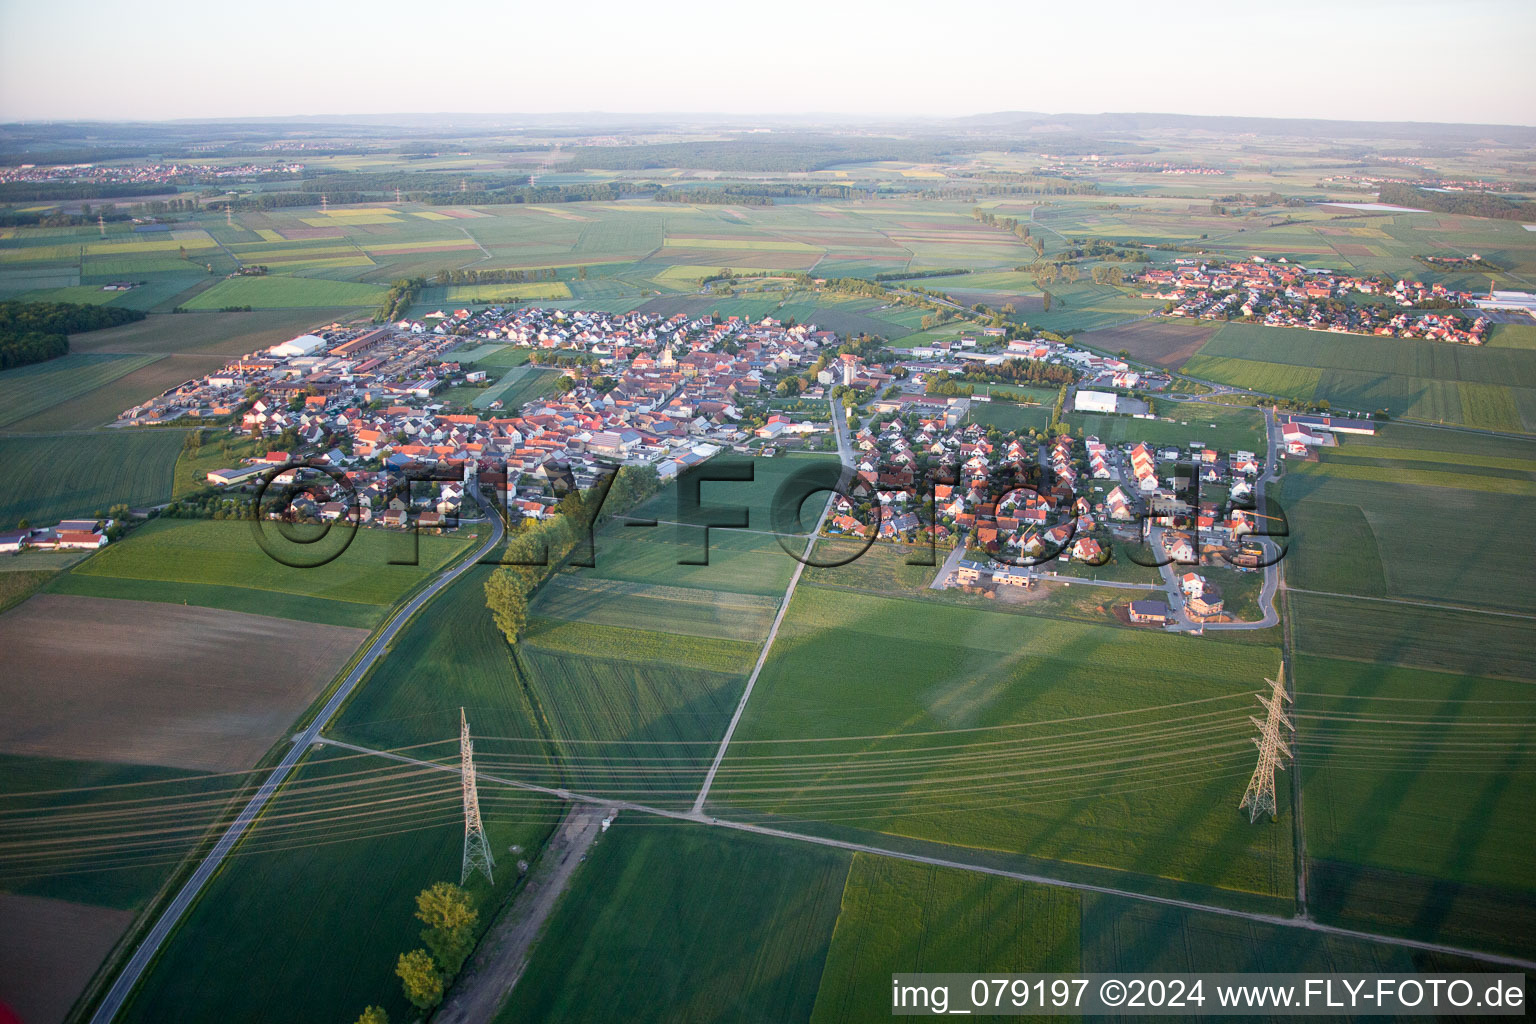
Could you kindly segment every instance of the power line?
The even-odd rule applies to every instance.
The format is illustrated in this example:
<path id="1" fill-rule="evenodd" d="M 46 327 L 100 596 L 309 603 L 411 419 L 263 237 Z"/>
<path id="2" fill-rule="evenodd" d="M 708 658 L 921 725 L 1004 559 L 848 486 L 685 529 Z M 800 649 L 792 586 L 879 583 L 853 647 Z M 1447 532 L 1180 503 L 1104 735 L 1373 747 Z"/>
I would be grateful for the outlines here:
<path id="1" fill-rule="evenodd" d="M 1283 768 L 1280 760 L 1291 756 L 1281 732 L 1282 728 L 1289 732 L 1294 731 L 1294 727 L 1285 715 L 1284 706 L 1288 699 L 1282 672 L 1275 680 L 1266 679 L 1272 690 L 1271 696 L 1258 695 L 1258 701 L 1268 710 L 1264 722 L 1250 716 L 1250 720 L 1260 729 L 1260 736 L 1252 740 L 1259 750 L 1259 759 L 1239 807 L 1249 809 L 1251 823 L 1267 810 L 1273 820 L 1277 815 L 1274 772 L 1278 768 Z"/>
<path id="2" fill-rule="evenodd" d="M 494 860 L 484 830 L 480 812 L 473 759 L 473 744 L 464 710 L 461 706 L 461 733 L 460 737 L 462 793 L 465 825 L 464 849 L 461 872 L 461 885 L 465 883 L 472 872 L 480 869 L 494 886 L 492 875 Z"/>

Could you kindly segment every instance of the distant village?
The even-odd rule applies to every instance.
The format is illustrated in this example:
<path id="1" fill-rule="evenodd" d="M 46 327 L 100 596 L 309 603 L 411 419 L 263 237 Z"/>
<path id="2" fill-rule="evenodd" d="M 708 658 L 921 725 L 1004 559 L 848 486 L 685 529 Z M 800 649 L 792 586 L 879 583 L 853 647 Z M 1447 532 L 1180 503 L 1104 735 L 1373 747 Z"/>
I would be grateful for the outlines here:
<path id="1" fill-rule="evenodd" d="M 0 183 L 25 182 L 85 182 L 99 184 L 167 184 L 191 181 L 226 180 L 244 180 L 258 175 L 281 174 L 297 176 L 303 172 L 305 164 L 287 161 L 268 164 L 203 164 L 186 162 L 149 164 L 103 165 L 84 163 L 57 165 L 42 165 L 27 163 L 0 168 Z"/>
<path id="2" fill-rule="evenodd" d="M 1478 299 L 1473 294 L 1407 280 L 1390 283 L 1381 279 L 1306 268 L 1280 257 L 1270 260 L 1255 256 L 1248 261 L 1222 264 L 1189 258 L 1176 259 L 1174 267 L 1149 269 L 1135 279 L 1143 285 L 1142 298 L 1166 300 L 1165 316 L 1220 320 L 1240 318 L 1276 327 L 1298 327 L 1327 332 L 1424 339 L 1474 345 L 1483 345 L 1491 326 L 1486 316 L 1462 317 L 1451 307 L 1472 306 Z M 1427 307 L 1431 310 L 1415 314 L 1348 300 L 1355 295 L 1375 297 L 1404 309 Z"/>

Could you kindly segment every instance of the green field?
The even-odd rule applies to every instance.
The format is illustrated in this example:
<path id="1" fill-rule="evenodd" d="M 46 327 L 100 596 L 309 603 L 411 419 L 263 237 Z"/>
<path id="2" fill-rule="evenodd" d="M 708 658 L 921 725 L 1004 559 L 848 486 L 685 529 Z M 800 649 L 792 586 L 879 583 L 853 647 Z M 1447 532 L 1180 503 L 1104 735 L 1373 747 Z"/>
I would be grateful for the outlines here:
<path id="1" fill-rule="evenodd" d="M 255 309 L 310 307 L 362 307 L 379 305 L 387 289 L 377 285 L 299 277 L 271 276 L 267 277 L 242 277 L 222 281 L 185 303 L 185 308 L 195 310 L 216 310 L 231 306 L 250 306 Z"/>
<path id="2" fill-rule="evenodd" d="M 475 568 L 436 600 L 397 638 L 394 655 L 378 666 L 343 712 L 337 732 L 358 742 L 387 747 L 432 743 L 453 734 L 459 707 L 467 707 L 479 739 L 477 747 L 484 765 L 519 778 L 626 793 L 662 802 L 690 802 L 739 695 L 743 668 L 756 653 L 751 645 L 579 623 L 553 624 L 535 618 L 515 653 L 495 627 L 484 603 L 483 583 L 490 568 Z M 689 646 L 703 649 L 697 660 L 687 654 Z"/>
<path id="3" fill-rule="evenodd" d="M 681 566 L 677 560 L 698 554 L 699 543 L 677 544 L 673 526 L 629 527 L 614 520 L 599 533 L 595 569 L 568 568 L 549 581 L 533 600 L 528 628 L 515 651 L 509 648 L 484 606 L 483 582 L 490 569 L 475 569 L 436 601 L 396 641 L 395 656 L 379 666 L 342 715 L 338 728 L 356 742 L 391 747 L 434 741 L 450 730 L 462 704 L 473 716 L 484 763 L 513 775 L 670 805 L 690 803 L 729 720 L 794 563 L 766 534 L 712 530 L 710 566 Z M 752 460 L 758 479 L 751 483 L 705 483 L 705 504 L 743 503 L 767 519 L 762 504 L 789 470 L 812 459 Z M 636 515 L 676 516 L 676 495 L 665 489 Z M 439 681 L 423 688 L 420 679 Z"/>
<path id="4" fill-rule="evenodd" d="M 601 838 L 577 874 L 497 1022 L 611 1020 L 618 1006 L 625 1021 L 803 1021 L 811 1017 L 849 868 L 849 855 L 837 850 L 692 826 L 635 821 L 626 815 Z"/>
<path id="5" fill-rule="evenodd" d="M 1437 606 L 1361 600 L 1296 592 L 1289 598 L 1298 650 L 1309 653 L 1387 665 L 1404 665 L 1453 673 L 1536 680 L 1536 664 L 1529 653 L 1536 648 L 1536 618 L 1525 614 L 1515 617 L 1472 610 L 1464 611 Z"/>
<path id="6" fill-rule="evenodd" d="M 1302 400 L 1328 400 L 1336 409 L 1368 412 L 1384 408 L 1395 416 L 1505 431 L 1536 432 L 1536 352 L 1524 348 L 1476 347 L 1415 339 L 1371 337 L 1234 323 L 1223 326 L 1181 369 L 1190 375 Z"/>
<path id="7" fill-rule="evenodd" d="M 0 498 L 0 523 L 10 526 L 22 518 L 41 526 L 70 516 L 89 516 L 122 502 L 133 506 L 157 504 L 170 500 L 175 462 L 183 440 L 178 431 L 136 432 L 117 431 L 83 435 L 47 437 L 0 437 L 0 464 L 8 473 L 4 498 Z"/>
<path id="8" fill-rule="evenodd" d="M 413 917 L 415 893 L 437 881 L 458 881 L 463 839 L 459 786 L 455 776 L 367 756 L 326 752 L 310 756 L 183 921 L 118 1019 L 126 1021 L 211 1020 L 260 1023 L 275 1020 L 353 1020 L 367 1004 L 383 1005 L 395 1020 L 411 1019 L 394 970 L 397 954 L 419 946 L 420 923 Z M 478 874 L 467 886 L 480 902 L 482 929 L 519 880 L 510 846 L 539 850 L 560 809 L 553 800 L 481 784 L 481 809 L 499 868 L 494 890 Z M 251 978 L 288 979 L 253 998 Z"/>
<path id="9" fill-rule="evenodd" d="M 779 602 L 773 597 L 727 593 L 693 588 L 595 579 L 576 572 L 558 575 L 545 586 L 530 611 L 535 615 L 566 621 L 738 641 L 760 641 L 766 636 Z"/>
<path id="10" fill-rule="evenodd" d="M 1032 885 L 1010 879 L 855 853 L 848 875 L 811 1022 L 884 1021 L 891 1019 L 891 973 L 971 973 L 1067 973 L 1079 970 L 1079 897 L 1075 892 Z"/>
<path id="11" fill-rule="evenodd" d="M 452 355 L 462 363 L 470 364 L 476 369 L 482 369 L 488 372 L 509 369 L 527 363 L 533 350 L 518 346 L 491 344 L 468 350 L 457 351 Z"/>
<path id="12" fill-rule="evenodd" d="M 1255 828 L 1234 812 L 1252 763 L 1247 714 L 1255 687 L 1278 667 L 1278 652 L 1262 645 L 1227 644 L 925 601 L 895 599 L 802 583 L 710 795 L 719 813 L 756 815 L 818 827 L 843 827 L 1009 854 L 1011 863 L 1055 862 L 1046 871 L 1081 865 L 1113 870 L 1117 885 L 1160 887 L 1183 881 L 1289 899 L 1292 880 L 1289 835 L 1281 828 Z M 1138 737 L 1158 737 L 1155 749 L 1140 750 Z"/>
<path id="13" fill-rule="evenodd" d="M 1204 912 L 1136 903 L 1120 898 L 1093 894 L 1082 897 L 1082 970 L 1086 972 L 1182 973 L 1193 972 L 1339 972 L 1378 973 L 1493 969 L 1488 965 L 1346 937 L 1225 917 Z"/>
<path id="14" fill-rule="evenodd" d="M 1528 952 L 1536 936 L 1536 850 L 1525 840 L 1528 788 L 1517 781 L 1536 771 L 1536 703 L 1528 684 L 1302 655 L 1295 664 L 1297 738 L 1314 909 L 1340 923 L 1514 953 Z"/>
<path id="15" fill-rule="evenodd" d="M 291 568 L 271 558 L 255 540 L 250 522 L 160 519 L 145 525 L 54 581 L 53 591 L 94 596 L 177 602 L 343 625 L 374 626 L 403 594 L 437 571 L 468 544 L 471 536 L 421 536 L 418 565 L 389 565 L 390 559 L 409 558 L 410 536 L 361 527 L 343 555 L 318 568 Z"/>
<path id="16" fill-rule="evenodd" d="M 219 812 L 243 785 L 244 777 L 190 772 L 186 769 L 0 754 L 0 812 L 14 836 L 0 855 L 0 891 L 51 898 L 122 910 L 137 910 L 145 905 Z M 121 827 L 124 816 L 133 818 L 135 832 L 125 835 Z"/>
<path id="17" fill-rule="evenodd" d="M 970 421 L 1005 431 L 1024 433 L 1031 429 L 1044 430 L 1049 424 L 1051 417 L 1051 407 L 1042 405 L 1024 406 L 1006 402 L 976 403 L 971 404 Z"/>
<path id="18" fill-rule="evenodd" d="M 1349 437 L 1340 448 L 1323 450 L 1320 463 L 1288 465 L 1281 492 L 1286 516 L 1294 535 L 1288 543 L 1294 554 L 1286 569 L 1290 585 L 1318 591 L 1391 597 L 1536 614 L 1536 595 L 1526 583 L 1536 564 L 1526 540 L 1536 520 L 1530 508 L 1536 480 L 1530 442 L 1391 424 L 1373 438 Z"/>
<path id="19" fill-rule="evenodd" d="M 1201 353 L 1191 358 L 1180 368 L 1180 372 L 1194 377 L 1243 387 L 1256 391 L 1309 402 L 1316 394 L 1323 371 L 1315 367 L 1298 366 L 1221 356 L 1211 356 Z"/>
<path id="20" fill-rule="evenodd" d="M 0 427 L 8 426 L 90 391 L 104 386 L 162 357 L 155 355 L 108 354 L 109 353 L 73 353 L 54 359 L 0 372 Z"/>

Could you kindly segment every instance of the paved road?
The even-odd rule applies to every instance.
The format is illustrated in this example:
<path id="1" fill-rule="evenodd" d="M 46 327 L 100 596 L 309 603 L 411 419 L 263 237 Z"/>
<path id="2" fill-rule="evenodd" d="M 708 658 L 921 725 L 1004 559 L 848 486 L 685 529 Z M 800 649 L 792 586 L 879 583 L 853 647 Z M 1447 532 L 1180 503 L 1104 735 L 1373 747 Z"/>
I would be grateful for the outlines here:
<path id="1" fill-rule="evenodd" d="M 283 783 L 312 743 L 317 742 L 321 730 L 327 725 L 408 620 L 444 588 L 479 562 L 501 539 L 505 530 L 499 517 L 491 515 L 492 535 L 468 558 L 450 568 L 409 601 L 373 639 L 358 662 L 306 728 L 294 736 L 290 748 L 166 908 L 120 972 L 92 1018 L 92 1024 L 106 1024 L 116 1016 L 162 945 L 197 899 L 206 884 Z"/>
<path id="2" fill-rule="evenodd" d="M 1198 567 L 1166 563 L 1160 567 L 1164 590 L 1173 616 L 1183 631 L 1205 630 L 1238 631 L 1265 629 L 1276 625 L 1280 622 L 1276 599 L 1280 576 L 1279 562 L 1265 567 L 1259 600 L 1262 616 L 1259 621 L 1197 624 L 1188 617 L 1179 577 L 1188 571 L 1198 571 Z M 1272 409 L 1265 409 L 1267 447 L 1266 470 L 1255 482 L 1256 507 L 1261 510 L 1266 508 L 1264 500 L 1266 485 L 1277 478 L 1280 462 L 1278 453 L 1282 440 L 1278 424 Z M 1152 526 L 1149 531 L 1148 544 L 1155 551 L 1161 548 L 1162 527 Z M 1129 492 L 1133 486 L 1123 464 L 1120 468 L 1122 484 Z M 1259 536 L 1258 541 L 1273 556 L 1273 543 Z"/>
<path id="3" fill-rule="evenodd" d="M 1056 575 L 1054 576 L 1042 576 L 1036 577 L 1045 582 L 1055 582 L 1126 589 L 1159 591 L 1163 588 L 1156 584 L 1101 580 L 1071 576 Z"/>
<path id="4" fill-rule="evenodd" d="M 542 786 L 477 770 L 477 779 L 581 803 L 629 811 L 861 853 L 1019 880 L 1039 885 L 1102 894 L 1135 901 L 1196 911 L 1286 928 L 1311 931 L 1473 959 L 1536 972 L 1536 961 L 1332 926 L 1309 919 L 1266 914 L 1168 897 L 1163 897 L 1079 881 L 1063 879 L 806 834 L 713 817 L 698 812 L 670 810 L 607 797 Z M 458 775 L 458 765 L 430 762 L 392 752 L 321 738 L 319 742 L 357 752 Z"/>
<path id="5" fill-rule="evenodd" d="M 1260 621 L 1253 623 L 1214 623 L 1206 625 L 1206 629 L 1229 630 L 1262 629 L 1277 625 L 1279 620 L 1276 596 L 1280 578 L 1280 565 L 1278 559 L 1263 569 L 1264 575 L 1259 601 L 1264 616 Z M 1268 450 L 1266 454 L 1265 471 L 1255 482 L 1255 507 L 1267 514 L 1265 495 L 1267 485 L 1278 478 L 1280 467 L 1279 453 L 1283 440 L 1279 424 L 1272 408 L 1266 408 L 1264 412 Z M 1276 553 L 1274 542 L 1260 538 L 1259 542 L 1270 558 Z"/>
<path id="6" fill-rule="evenodd" d="M 957 568 L 959 563 L 963 559 L 965 552 L 964 544 L 960 543 L 955 546 L 940 567 L 936 576 L 929 585 L 930 589 L 939 590 L 946 589 L 946 581 Z"/>
<path id="7" fill-rule="evenodd" d="M 693 814 L 701 814 L 708 795 L 735 730 L 744 711 L 790 604 L 795 589 L 818 537 L 836 498 L 836 493 L 830 494 L 807 541 L 802 558 L 798 559 L 784 595 L 756 663 L 693 805 Z M 830 400 L 832 425 L 837 437 L 839 453 L 843 468 L 839 478 L 838 489 L 845 489 L 854 467 L 854 458 L 842 405 L 836 398 Z"/>

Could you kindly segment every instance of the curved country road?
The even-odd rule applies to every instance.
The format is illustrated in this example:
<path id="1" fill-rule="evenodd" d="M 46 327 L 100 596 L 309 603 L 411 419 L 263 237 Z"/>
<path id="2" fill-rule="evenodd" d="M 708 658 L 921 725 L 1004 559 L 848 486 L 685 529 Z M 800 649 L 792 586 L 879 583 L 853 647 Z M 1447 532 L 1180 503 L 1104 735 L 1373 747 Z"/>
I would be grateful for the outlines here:
<path id="1" fill-rule="evenodd" d="M 295 735 L 288 751 L 167 906 L 116 978 L 92 1017 L 91 1024 L 107 1024 L 114 1019 L 161 948 L 226 857 L 288 777 L 296 764 L 379 658 L 385 654 L 389 644 L 413 614 L 491 551 L 505 534 L 501 516 L 491 515 L 492 535 L 471 556 L 451 567 L 403 606 L 369 644 L 363 655 L 305 729 Z"/>

